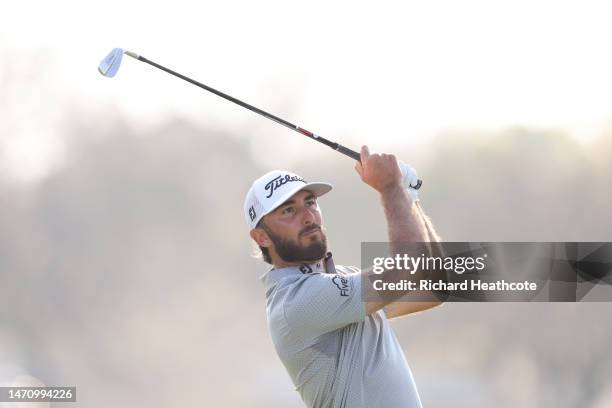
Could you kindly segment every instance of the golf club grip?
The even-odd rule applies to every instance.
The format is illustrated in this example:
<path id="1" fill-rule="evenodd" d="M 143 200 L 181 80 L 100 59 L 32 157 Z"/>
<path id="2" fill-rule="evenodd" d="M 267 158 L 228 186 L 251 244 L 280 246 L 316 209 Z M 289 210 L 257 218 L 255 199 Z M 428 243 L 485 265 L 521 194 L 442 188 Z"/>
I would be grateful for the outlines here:
<path id="1" fill-rule="evenodd" d="M 335 150 L 352 158 L 360 162 L 361 162 L 360 155 L 360 154 L 354 151 L 339 144 L 335 147 Z M 422 180 L 418 178 L 416 186 L 409 186 L 416 190 L 420 189 L 422 185 Z"/>
<path id="2" fill-rule="evenodd" d="M 361 161 L 360 154 L 360 153 L 354 151 L 339 144 L 335 148 L 335 150 L 347 156 L 352 158 L 357 161 Z"/>

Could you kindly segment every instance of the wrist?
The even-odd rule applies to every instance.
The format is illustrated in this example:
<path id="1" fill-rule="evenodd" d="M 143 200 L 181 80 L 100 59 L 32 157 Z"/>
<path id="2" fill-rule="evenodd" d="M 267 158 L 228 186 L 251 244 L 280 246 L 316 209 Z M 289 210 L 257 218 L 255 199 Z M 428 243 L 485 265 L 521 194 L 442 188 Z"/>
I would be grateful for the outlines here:
<path id="1" fill-rule="evenodd" d="M 380 191 L 381 198 L 383 201 L 392 200 L 404 197 L 405 199 L 407 196 L 406 191 L 403 185 L 394 183 L 386 187 Z"/>

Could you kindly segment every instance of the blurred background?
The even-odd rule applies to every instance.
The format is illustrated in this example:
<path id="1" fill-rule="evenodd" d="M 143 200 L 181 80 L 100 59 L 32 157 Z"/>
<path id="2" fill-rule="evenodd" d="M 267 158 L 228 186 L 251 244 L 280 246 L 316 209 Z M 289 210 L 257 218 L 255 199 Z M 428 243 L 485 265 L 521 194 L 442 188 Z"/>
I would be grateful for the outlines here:
<path id="1" fill-rule="evenodd" d="M 361 241 L 386 241 L 386 227 L 376 194 L 357 179 L 351 160 L 274 123 L 132 59 L 126 59 L 114 80 L 101 77 L 96 65 L 114 47 L 124 47 L 354 149 L 365 143 L 377 151 L 392 152 L 415 167 L 423 179 L 422 204 L 445 241 L 612 241 L 612 189 L 612 58 L 607 50 L 612 28 L 604 4 L 585 1 L 475 1 L 383 2 L 373 6 L 364 2 L 175 2 L 163 8 L 144 2 L 57 2 L 21 1 L 0 16 L 0 385 L 77 385 L 78 407 L 116 407 L 298 407 L 302 404 L 273 348 L 266 326 L 264 292 L 259 279 L 268 266 L 254 258 L 242 212 L 243 197 L 254 178 L 274 168 L 288 168 L 309 179 L 333 182 L 335 190 L 320 200 L 336 264 L 359 265 Z M 411 367 L 425 407 L 544 407 L 612 407 L 612 306 L 607 303 L 574 304 L 452 304 L 392 322 Z"/>

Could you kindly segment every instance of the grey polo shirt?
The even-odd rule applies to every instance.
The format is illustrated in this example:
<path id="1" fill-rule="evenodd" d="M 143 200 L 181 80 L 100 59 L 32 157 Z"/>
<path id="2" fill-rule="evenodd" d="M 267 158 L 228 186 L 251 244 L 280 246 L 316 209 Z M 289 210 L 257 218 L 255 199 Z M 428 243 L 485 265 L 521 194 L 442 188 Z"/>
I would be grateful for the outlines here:
<path id="1" fill-rule="evenodd" d="M 302 399 L 308 407 L 389 408 L 403 408 L 422 407 L 411 372 L 399 343 L 382 309 L 366 317 L 365 304 L 361 298 L 361 284 L 360 269 L 355 267 L 335 266 L 329 253 L 324 262 L 271 270 L 261 277 L 266 289 L 268 327 L 277 352 Z"/>

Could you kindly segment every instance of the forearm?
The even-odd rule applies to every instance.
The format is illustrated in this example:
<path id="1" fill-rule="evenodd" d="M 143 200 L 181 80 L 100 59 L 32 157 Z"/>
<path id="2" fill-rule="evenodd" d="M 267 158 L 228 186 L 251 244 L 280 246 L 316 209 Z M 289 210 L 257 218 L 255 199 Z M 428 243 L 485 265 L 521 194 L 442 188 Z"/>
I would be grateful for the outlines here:
<path id="1" fill-rule="evenodd" d="M 411 199 L 402 186 L 395 186 L 381 192 L 381 200 L 388 226 L 389 256 L 393 258 L 397 255 L 406 255 L 417 258 L 423 251 L 427 256 L 431 256 L 431 248 L 428 241 L 428 234 L 426 225 L 418 207 Z M 401 281 L 414 278 L 413 274 L 420 274 L 420 271 L 411 271 L 407 269 L 400 269 L 390 268 L 379 274 L 367 273 L 370 283 L 381 279 L 388 283 Z M 380 293 L 376 295 L 382 295 L 377 302 L 374 302 L 373 307 L 381 307 L 403 295 L 401 291 Z"/>
<path id="2" fill-rule="evenodd" d="M 398 254 L 417 258 L 423 255 L 427 257 L 444 257 L 439 237 L 429 219 L 418 202 L 413 202 L 402 187 L 400 190 L 392 190 L 382 195 L 383 206 L 388 225 L 390 252 L 392 257 Z M 402 315 L 429 308 L 438 305 L 443 299 L 438 296 L 419 294 L 417 299 L 406 292 L 397 291 L 383 293 L 379 301 L 370 303 L 367 307 L 372 310 L 395 301 L 402 297 L 406 297 L 404 302 L 393 304 L 387 311 L 389 317 Z M 400 282 L 406 280 L 416 281 L 429 278 L 446 280 L 445 271 L 430 271 L 399 269 L 388 269 L 382 275 L 370 276 L 370 281 L 381 278 L 386 282 Z"/>
<path id="3" fill-rule="evenodd" d="M 402 186 L 394 186 L 381 193 L 381 200 L 385 215 L 388 227 L 388 236 L 391 247 L 391 251 L 395 253 L 400 250 L 401 244 L 421 242 L 428 242 L 428 234 L 426 225 L 421 214 L 422 212 L 417 203 L 413 203 Z"/>

